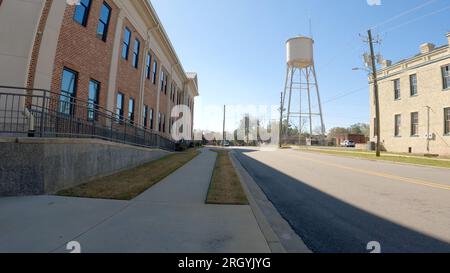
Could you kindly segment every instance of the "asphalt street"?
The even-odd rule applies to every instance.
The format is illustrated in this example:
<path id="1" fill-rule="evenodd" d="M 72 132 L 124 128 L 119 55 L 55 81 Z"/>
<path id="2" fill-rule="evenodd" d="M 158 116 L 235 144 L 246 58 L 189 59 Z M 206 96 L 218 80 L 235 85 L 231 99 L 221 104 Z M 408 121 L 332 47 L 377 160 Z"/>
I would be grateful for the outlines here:
<path id="1" fill-rule="evenodd" d="M 366 248 L 369 242 L 379 242 L 382 252 L 450 252 L 450 170 L 393 163 L 356 159 L 291 150 L 264 151 L 237 149 L 237 158 L 261 188 L 282 216 L 287 220 L 294 230 L 314 252 L 371 252 Z"/>

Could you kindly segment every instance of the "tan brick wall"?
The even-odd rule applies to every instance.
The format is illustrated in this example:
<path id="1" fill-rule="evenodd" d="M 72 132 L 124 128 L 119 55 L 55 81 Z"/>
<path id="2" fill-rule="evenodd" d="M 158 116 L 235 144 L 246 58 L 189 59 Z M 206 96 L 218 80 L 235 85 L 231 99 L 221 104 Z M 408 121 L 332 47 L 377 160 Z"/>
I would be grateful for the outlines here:
<path id="1" fill-rule="evenodd" d="M 436 62 L 415 68 L 413 65 L 403 64 L 396 70 L 402 72 L 383 79 L 379 82 L 379 86 L 381 134 L 380 135 L 383 146 L 389 151 L 407 153 L 411 147 L 413 153 L 427 153 L 427 141 L 426 136 L 428 124 L 427 111 L 426 105 L 431 107 L 429 123 L 430 125 L 430 132 L 436 135 L 435 139 L 430 141 L 430 153 L 445 155 L 450 155 L 450 136 L 444 134 L 444 108 L 450 107 L 450 90 L 443 90 L 443 84 L 441 67 L 450 64 L 450 49 L 444 50 L 439 54 L 424 56 L 420 61 L 414 61 L 414 65 L 423 64 L 428 61 L 436 60 Z M 411 136 L 411 112 L 419 112 L 419 136 Z M 410 85 L 409 76 L 413 74 L 417 74 L 418 96 L 410 96 Z M 375 142 L 374 133 L 374 107 L 373 92 L 371 92 L 370 100 L 371 112 L 371 140 Z M 400 136 L 394 136 L 394 118 L 396 114 L 401 114 L 401 119 Z M 394 79 L 400 79 L 401 91 L 401 99 L 394 100 Z M 439 61 L 437 60 L 443 57 L 446 59 Z M 384 74 L 386 77 L 390 74 Z"/>
<path id="2" fill-rule="evenodd" d="M 99 105 L 106 107 L 106 99 L 108 88 L 108 83 L 112 54 L 112 50 L 118 13 L 118 9 L 112 0 L 105 1 L 111 8 L 111 17 L 108 29 L 107 41 L 105 42 L 96 36 L 99 16 L 101 7 L 103 1 L 92 1 L 86 28 L 73 20 L 75 6 L 67 5 L 60 33 L 55 59 L 51 89 L 58 92 L 61 87 L 61 77 L 64 66 L 78 72 L 78 76 L 77 97 L 83 100 L 87 100 L 89 89 L 89 82 L 92 78 L 100 83 Z"/>

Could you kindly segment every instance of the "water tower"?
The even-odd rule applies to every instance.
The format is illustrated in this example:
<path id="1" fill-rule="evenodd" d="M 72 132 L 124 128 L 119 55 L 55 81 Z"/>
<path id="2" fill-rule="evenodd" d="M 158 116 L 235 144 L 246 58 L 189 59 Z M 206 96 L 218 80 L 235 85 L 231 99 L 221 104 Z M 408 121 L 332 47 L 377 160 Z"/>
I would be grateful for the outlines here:
<path id="1" fill-rule="evenodd" d="M 302 136 L 309 136 L 305 138 L 306 145 L 311 145 L 314 129 L 316 126 L 320 126 L 321 134 L 319 141 L 322 141 L 325 134 L 325 128 L 323 120 L 322 110 L 313 54 L 313 48 L 314 40 L 308 37 L 299 36 L 290 39 L 286 42 L 287 56 L 287 64 L 285 88 L 283 94 L 282 100 L 283 108 L 287 111 L 284 117 L 290 125 L 298 128 L 299 132 L 299 140 L 302 145 Z M 284 136 L 286 137 L 288 132 L 285 129 Z M 311 105 L 316 100 L 318 105 Z"/>

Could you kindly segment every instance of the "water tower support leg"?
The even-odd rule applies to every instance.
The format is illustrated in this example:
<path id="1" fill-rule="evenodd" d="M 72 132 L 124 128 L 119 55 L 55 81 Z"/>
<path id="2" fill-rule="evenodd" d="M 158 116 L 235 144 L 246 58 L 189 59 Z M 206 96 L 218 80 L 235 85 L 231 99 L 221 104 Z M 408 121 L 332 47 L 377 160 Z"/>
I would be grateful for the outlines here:
<path id="1" fill-rule="evenodd" d="M 312 115 L 311 102 L 310 85 L 310 74 L 308 70 L 309 69 L 306 69 L 306 73 L 307 89 L 308 102 L 309 112 L 309 118 L 310 136 L 311 141 L 312 139 L 313 130 L 312 127 Z"/>
<path id="2" fill-rule="evenodd" d="M 287 115 L 287 126 L 289 127 L 290 118 L 291 110 L 292 91 L 293 87 L 293 79 L 295 72 L 295 68 L 291 67 L 290 70 L 290 75 L 289 92 L 288 110 Z"/>
<path id="3" fill-rule="evenodd" d="M 319 91 L 319 87 L 316 74 L 315 68 L 313 66 L 312 71 L 316 88 L 316 90 L 318 101 L 319 110 L 321 122 L 321 127 L 322 137 L 325 138 L 325 124 L 324 124 L 322 108 L 320 95 Z M 324 139 L 323 140 L 324 142 Z"/>

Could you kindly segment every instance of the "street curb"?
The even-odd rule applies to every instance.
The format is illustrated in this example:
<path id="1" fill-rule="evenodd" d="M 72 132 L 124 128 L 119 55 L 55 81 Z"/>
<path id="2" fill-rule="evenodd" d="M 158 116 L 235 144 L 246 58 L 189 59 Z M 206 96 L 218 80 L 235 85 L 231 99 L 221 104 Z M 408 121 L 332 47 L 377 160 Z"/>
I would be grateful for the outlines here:
<path id="1" fill-rule="evenodd" d="M 290 226 L 279 213 L 263 192 L 234 155 L 234 150 L 229 153 L 231 161 L 241 182 L 248 199 L 251 208 L 257 222 L 267 242 L 272 253 L 312 253 L 312 251 L 306 246 L 301 238 L 294 232 Z M 277 231 L 276 233 L 269 222 L 269 221 L 277 225 Z M 270 215 L 270 219 L 264 215 L 265 211 L 266 215 Z M 280 240 L 281 235 L 285 240 Z M 288 246 L 285 246 L 287 241 L 289 241 Z"/>

